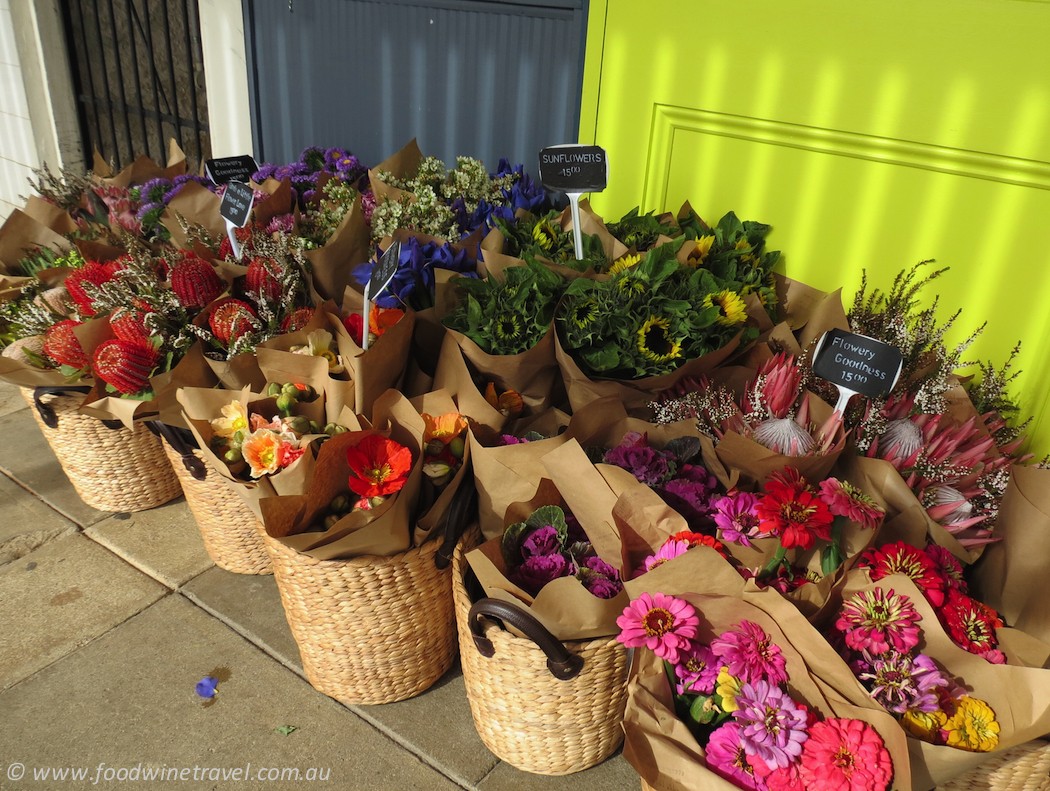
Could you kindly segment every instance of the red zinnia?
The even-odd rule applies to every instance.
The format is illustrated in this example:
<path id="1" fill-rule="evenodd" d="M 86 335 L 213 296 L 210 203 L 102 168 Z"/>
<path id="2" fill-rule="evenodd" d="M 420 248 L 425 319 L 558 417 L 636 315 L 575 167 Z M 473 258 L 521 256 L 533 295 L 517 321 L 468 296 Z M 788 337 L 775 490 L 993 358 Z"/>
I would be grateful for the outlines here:
<path id="1" fill-rule="evenodd" d="M 725 558 L 727 554 L 724 544 L 711 536 L 691 531 L 681 531 L 669 537 L 664 544 L 676 541 L 686 541 L 689 545 L 689 549 L 701 546 L 705 546 L 713 549 Z"/>
<path id="2" fill-rule="evenodd" d="M 905 542 L 901 541 L 866 550 L 860 557 L 857 566 L 869 568 L 872 580 L 878 580 L 892 574 L 902 574 L 910 578 L 923 593 L 929 602 L 936 608 L 944 604 L 947 581 L 936 563 L 923 551 Z"/>
<path id="3" fill-rule="evenodd" d="M 347 449 L 347 460 L 350 470 L 348 485 L 351 490 L 362 497 L 384 496 L 398 492 L 405 484 L 413 461 L 410 449 L 394 441 L 377 434 L 365 436 L 356 446 Z"/>
<path id="4" fill-rule="evenodd" d="M 797 474 L 787 473 L 783 475 L 775 475 L 765 484 L 765 494 L 756 505 L 756 513 L 759 520 L 758 529 L 761 533 L 778 537 L 783 548 L 799 547 L 806 550 L 812 547 L 815 539 L 830 540 L 830 532 L 833 516 L 825 503 L 805 483 Z"/>
<path id="5" fill-rule="evenodd" d="M 888 787 L 893 776 L 892 760 L 881 737 L 873 727 L 858 719 L 834 718 L 816 724 L 809 729 L 809 738 L 803 746 L 799 772 L 807 788 L 821 788 L 825 791 L 882 791 Z"/>
<path id="6" fill-rule="evenodd" d="M 937 612 L 949 635 L 956 644 L 974 654 L 983 655 L 996 649 L 998 644 L 995 630 L 1003 626 L 1003 622 L 995 610 L 981 602 L 957 591 L 949 590 L 944 607 Z"/>

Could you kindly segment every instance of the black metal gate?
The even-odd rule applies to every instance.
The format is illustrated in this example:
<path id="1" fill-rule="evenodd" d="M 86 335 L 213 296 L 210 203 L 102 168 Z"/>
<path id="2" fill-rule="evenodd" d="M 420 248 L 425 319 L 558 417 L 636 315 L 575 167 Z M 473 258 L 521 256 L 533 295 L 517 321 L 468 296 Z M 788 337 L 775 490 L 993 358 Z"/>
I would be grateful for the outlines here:
<path id="1" fill-rule="evenodd" d="M 94 149 L 119 169 L 144 154 L 163 164 L 167 157 L 168 139 L 175 138 L 192 162 L 211 157 L 199 19 L 196 0 L 68 0 L 62 4 L 86 162 L 91 162 Z"/>

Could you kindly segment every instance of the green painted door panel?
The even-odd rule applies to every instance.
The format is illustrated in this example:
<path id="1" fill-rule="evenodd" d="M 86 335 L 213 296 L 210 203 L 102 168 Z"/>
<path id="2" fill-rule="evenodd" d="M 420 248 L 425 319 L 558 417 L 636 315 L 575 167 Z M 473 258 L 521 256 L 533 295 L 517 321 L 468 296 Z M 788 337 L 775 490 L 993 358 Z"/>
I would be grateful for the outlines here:
<path id="1" fill-rule="evenodd" d="M 963 309 L 950 338 L 957 342 L 986 320 L 989 327 L 971 350 L 971 357 L 1002 363 L 1017 340 L 1023 340 L 1017 396 L 1025 413 L 1037 417 L 1032 448 L 1039 456 L 1050 451 L 1050 51 L 1050 3 L 1039 0 L 924 0 L 838 3 L 825 0 L 738 0 L 734 2 L 591 0 L 580 140 L 605 146 L 610 158 L 610 187 L 591 204 L 608 218 L 640 204 L 645 209 L 676 209 L 686 199 L 711 222 L 728 211 L 773 225 L 769 246 L 783 251 L 782 269 L 793 277 L 828 290 L 842 285 L 849 301 L 865 268 L 873 285 L 887 287 L 898 271 L 928 257 L 951 269 L 926 296 L 939 296 L 942 318 Z"/>

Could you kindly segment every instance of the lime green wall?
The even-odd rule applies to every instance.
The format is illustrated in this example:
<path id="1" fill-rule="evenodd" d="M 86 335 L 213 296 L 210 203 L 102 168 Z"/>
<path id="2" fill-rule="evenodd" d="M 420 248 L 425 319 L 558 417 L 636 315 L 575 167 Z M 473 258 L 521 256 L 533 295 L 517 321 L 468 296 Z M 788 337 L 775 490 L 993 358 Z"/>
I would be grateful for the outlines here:
<path id="1" fill-rule="evenodd" d="M 784 252 L 782 268 L 795 278 L 828 290 L 842 284 L 849 300 L 865 267 L 873 284 L 886 287 L 899 270 L 928 257 L 952 269 L 937 282 L 943 317 L 963 308 L 953 336 L 958 340 L 987 319 L 988 327 L 971 355 L 1000 364 L 1017 340 L 1023 340 L 1019 397 L 1025 412 L 1038 418 L 1032 449 L 1040 455 L 1050 451 L 1050 357 L 1046 350 L 1050 333 L 1050 93 L 1050 3 L 1040 0 L 858 0 L 849 4 L 827 0 L 738 0 L 731 2 L 664 0 L 591 0 L 580 140 L 605 146 L 610 162 L 609 188 L 591 202 L 607 218 L 640 204 L 647 209 L 675 209 L 687 198 L 705 219 L 715 220 L 726 211 L 774 225 L 770 245 Z"/>

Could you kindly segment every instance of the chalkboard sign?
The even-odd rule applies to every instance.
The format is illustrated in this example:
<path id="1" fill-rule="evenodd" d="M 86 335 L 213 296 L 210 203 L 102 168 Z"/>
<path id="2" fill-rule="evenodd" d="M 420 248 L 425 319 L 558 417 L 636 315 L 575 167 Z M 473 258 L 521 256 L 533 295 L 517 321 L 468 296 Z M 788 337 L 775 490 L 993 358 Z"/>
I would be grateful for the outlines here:
<path id="1" fill-rule="evenodd" d="M 608 178 L 608 163 L 606 152 L 600 147 L 594 146 L 569 144 L 549 147 L 540 151 L 539 156 L 540 180 L 544 187 L 550 190 L 571 193 L 597 192 L 605 189 Z"/>
<path id="2" fill-rule="evenodd" d="M 233 157 L 210 159 L 205 161 L 205 173 L 214 184 L 224 184 L 234 181 L 246 183 L 250 181 L 252 175 L 258 171 L 257 163 L 251 155 L 244 155 Z"/>
<path id="3" fill-rule="evenodd" d="M 236 181 L 231 181 L 226 186 L 225 192 L 220 205 L 220 215 L 235 227 L 243 227 L 247 223 L 253 205 L 254 193 L 249 185 Z"/>
<path id="4" fill-rule="evenodd" d="M 871 398 L 887 394 L 894 386 L 900 374 L 903 362 L 901 352 L 895 347 L 865 336 L 833 328 L 823 336 L 814 351 L 812 368 L 815 374 L 846 390 Z"/>
<path id="5" fill-rule="evenodd" d="M 365 290 L 365 299 L 372 302 L 387 286 L 395 274 L 398 267 L 401 245 L 399 241 L 394 241 L 381 257 L 374 268 Z"/>

